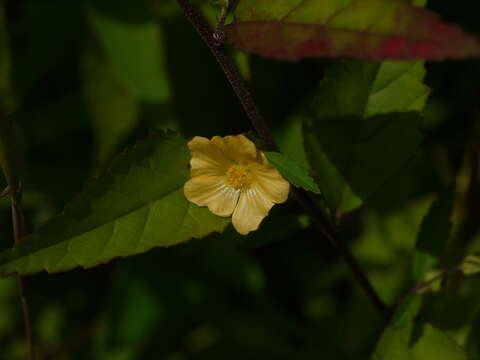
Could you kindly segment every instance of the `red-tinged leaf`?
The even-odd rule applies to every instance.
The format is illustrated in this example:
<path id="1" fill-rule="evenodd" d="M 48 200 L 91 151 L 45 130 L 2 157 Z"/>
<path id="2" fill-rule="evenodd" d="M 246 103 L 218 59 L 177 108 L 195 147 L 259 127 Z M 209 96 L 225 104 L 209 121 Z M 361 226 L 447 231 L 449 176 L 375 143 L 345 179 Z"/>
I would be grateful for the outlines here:
<path id="1" fill-rule="evenodd" d="M 463 32 L 458 26 L 442 23 L 436 14 L 428 10 L 414 7 L 404 0 L 274 0 L 240 0 L 236 13 L 236 21 L 225 28 L 227 40 L 244 51 L 267 57 L 285 60 L 297 60 L 310 57 L 347 57 L 365 60 L 375 60 L 391 59 L 410 60 L 417 59 L 440 60 L 448 58 L 458 59 L 476 56 L 480 56 L 480 42 L 474 37 Z"/>

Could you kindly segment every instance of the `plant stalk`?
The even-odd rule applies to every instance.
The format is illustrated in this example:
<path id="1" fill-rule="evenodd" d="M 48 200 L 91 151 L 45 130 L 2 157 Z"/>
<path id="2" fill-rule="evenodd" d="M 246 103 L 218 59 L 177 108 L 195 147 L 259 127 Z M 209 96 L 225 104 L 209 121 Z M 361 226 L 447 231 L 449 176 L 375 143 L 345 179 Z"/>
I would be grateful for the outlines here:
<path id="1" fill-rule="evenodd" d="M 35 360 L 35 352 L 33 338 L 31 316 L 27 296 L 27 290 L 25 280 L 21 275 L 17 274 L 16 278 L 17 282 L 18 292 L 22 309 L 26 338 L 28 346 L 29 360 Z M 20 243 L 26 233 L 23 212 L 21 206 L 21 190 L 13 190 L 11 196 L 11 205 L 14 240 L 15 244 Z"/>
<path id="2" fill-rule="evenodd" d="M 274 151 L 279 151 L 273 138 L 248 89 L 242 77 L 230 57 L 225 52 L 222 45 L 218 40 L 224 37 L 217 34 L 222 27 L 220 26 L 215 35 L 201 15 L 195 8 L 191 6 L 188 0 L 177 0 L 177 1 L 187 17 L 211 51 L 222 69 L 244 109 L 251 121 L 254 128 L 266 144 L 267 150 Z"/>
<path id="3" fill-rule="evenodd" d="M 15 246 L 24 238 L 26 232 L 23 213 L 21 206 L 22 189 L 18 173 L 19 163 L 21 162 L 19 153 L 15 147 L 16 138 L 15 127 L 11 117 L 11 109 L 10 94 L 11 90 L 10 79 L 10 56 L 5 8 L 5 0 L 0 0 L 0 112 L 0 166 L 2 167 L 8 186 L 3 192 L 0 197 L 10 195 L 11 199 L 11 207 L 14 241 Z M 28 347 L 29 359 L 35 360 L 35 352 L 32 333 L 32 328 L 25 281 L 18 273 L 16 277 L 20 303 L 22 309 L 26 339 Z"/>

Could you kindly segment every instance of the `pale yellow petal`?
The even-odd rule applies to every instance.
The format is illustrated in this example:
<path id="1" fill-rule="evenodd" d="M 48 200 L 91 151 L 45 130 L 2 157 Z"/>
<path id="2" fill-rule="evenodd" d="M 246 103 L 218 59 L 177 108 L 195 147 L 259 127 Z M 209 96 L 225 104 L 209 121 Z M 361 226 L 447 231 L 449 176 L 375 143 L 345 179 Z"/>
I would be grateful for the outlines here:
<path id="1" fill-rule="evenodd" d="M 263 153 L 260 154 L 263 165 L 259 166 L 255 168 L 255 181 L 265 194 L 265 196 L 269 197 L 271 201 L 277 204 L 282 203 L 286 201 L 288 197 L 290 186 L 289 182 L 284 179 L 276 168 L 270 165 L 268 161 Z"/>
<path id="2" fill-rule="evenodd" d="M 257 157 L 257 151 L 254 143 L 247 138 L 243 135 L 234 135 L 230 136 L 221 137 L 217 136 L 213 137 L 211 141 L 231 160 L 237 162 L 237 163 L 244 162 L 256 161 Z"/>
<path id="3" fill-rule="evenodd" d="M 187 199 L 199 206 L 208 206 L 209 210 L 216 215 L 224 217 L 231 216 L 237 204 L 240 191 L 226 185 L 225 178 L 220 176 L 203 176 L 195 176 L 185 183 L 184 188 L 184 193 Z"/>
<path id="4" fill-rule="evenodd" d="M 232 163 L 223 153 L 218 147 L 206 138 L 197 136 L 196 135 L 188 144 L 192 157 L 190 162 L 191 168 L 191 176 L 193 177 L 202 175 L 219 176 L 224 175 Z"/>
<path id="5" fill-rule="evenodd" d="M 234 227 L 240 234 L 245 235 L 252 231 L 257 230 L 263 218 L 267 216 L 269 211 L 274 204 L 265 194 L 262 189 L 255 185 L 250 188 L 241 192 L 237 205 L 233 213 L 232 222 Z"/>

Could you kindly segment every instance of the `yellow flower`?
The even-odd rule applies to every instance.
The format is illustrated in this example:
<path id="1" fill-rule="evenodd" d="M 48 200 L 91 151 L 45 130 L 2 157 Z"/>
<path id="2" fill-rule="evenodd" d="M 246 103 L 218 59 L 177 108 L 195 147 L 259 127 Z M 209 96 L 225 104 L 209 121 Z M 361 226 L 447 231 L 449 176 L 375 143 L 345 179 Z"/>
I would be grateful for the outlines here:
<path id="1" fill-rule="evenodd" d="M 200 206 L 207 206 L 212 213 L 224 217 L 232 216 L 232 222 L 235 229 L 241 234 L 247 234 L 251 231 L 256 230 L 273 205 L 286 202 L 289 191 L 289 184 L 274 167 L 269 164 L 265 155 L 256 149 L 255 145 L 243 135 L 221 137 L 215 136 L 210 140 L 203 137 L 194 137 L 188 144 L 192 155 L 191 162 L 191 179 L 184 184 L 184 194 L 188 200 Z"/>

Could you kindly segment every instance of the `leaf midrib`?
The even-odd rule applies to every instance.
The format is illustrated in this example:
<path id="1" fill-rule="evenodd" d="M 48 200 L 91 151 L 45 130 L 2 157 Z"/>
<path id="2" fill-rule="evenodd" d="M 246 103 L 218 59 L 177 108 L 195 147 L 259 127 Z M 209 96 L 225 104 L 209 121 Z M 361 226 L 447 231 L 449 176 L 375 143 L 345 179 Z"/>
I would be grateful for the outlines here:
<path id="1" fill-rule="evenodd" d="M 233 28 L 244 25 L 273 24 L 283 26 L 295 26 L 309 28 L 317 28 L 319 29 L 324 28 L 329 31 L 336 31 L 340 32 L 353 33 L 358 35 L 362 35 L 378 37 L 385 37 L 389 36 L 398 35 L 398 33 L 394 32 L 377 32 L 366 29 L 366 30 L 351 29 L 336 27 L 326 24 L 310 24 L 295 22 L 284 22 L 280 20 L 248 20 L 246 21 L 238 21 L 226 26 L 225 25 L 225 29 Z M 407 39 L 411 41 L 422 40 L 427 40 L 432 43 L 442 44 L 441 39 L 425 36 L 419 36 L 416 34 L 403 35 L 402 38 Z"/>

